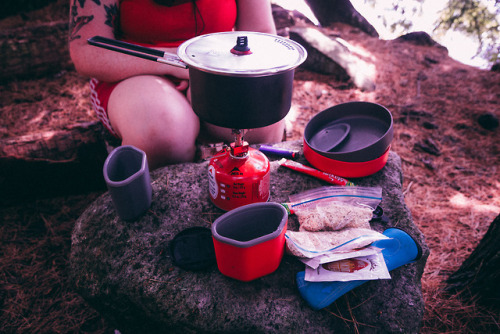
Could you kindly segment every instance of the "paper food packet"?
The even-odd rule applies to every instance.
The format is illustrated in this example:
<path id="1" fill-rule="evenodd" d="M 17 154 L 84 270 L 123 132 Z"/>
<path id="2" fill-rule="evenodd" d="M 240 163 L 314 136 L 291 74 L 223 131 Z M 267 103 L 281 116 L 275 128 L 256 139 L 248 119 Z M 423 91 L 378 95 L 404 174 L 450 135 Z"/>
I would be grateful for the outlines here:
<path id="1" fill-rule="evenodd" d="M 315 269 L 306 266 L 305 275 L 305 280 L 312 282 L 339 281 L 367 280 L 390 279 L 390 275 L 382 253 L 380 252 L 369 256 L 346 259 L 322 264 Z"/>
<path id="2" fill-rule="evenodd" d="M 366 256 L 373 255 L 377 253 L 381 252 L 381 249 L 373 246 L 369 246 L 360 249 L 356 249 L 352 251 L 342 252 L 336 252 L 328 253 L 317 256 L 313 258 L 297 258 L 302 262 L 311 268 L 314 269 L 318 268 L 321 264 L 338 261 L 345 259 L 347 259 Z"/>

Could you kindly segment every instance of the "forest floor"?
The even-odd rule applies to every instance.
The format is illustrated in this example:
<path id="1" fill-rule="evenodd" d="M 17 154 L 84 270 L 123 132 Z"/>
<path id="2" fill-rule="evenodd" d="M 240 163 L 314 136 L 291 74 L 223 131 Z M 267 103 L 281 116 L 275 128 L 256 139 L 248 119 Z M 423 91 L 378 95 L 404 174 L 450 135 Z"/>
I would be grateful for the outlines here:
<path id="1" fill-rule="evenodd" d="M 496 216 L 500 214 L 500 129 L 487 130 L 478 123 L 479 116 L 490 113 L 500 116 L 500 73 L 483 70 L 464 65 L 450 58 L 445 49 L 435 46 L 421 46 L 406 42 L 388 41 L 370 37 L 351 27 L 340 25 L 331 28 L 331 34 L 340 37 L 349 43 L 352 51 L 371 65 L 377 90 L 365 93 L 348 83 L 336 81 L 329 76 L 298 69 L 295 76 L 292 110 L 288 116 L 289 126 L 288 140 L 302 139 L 304 126 L 316 113 L 337 104 L 350 101 L 367 101 L 379 103 L 391 110 L 395 122 L 392 148 L 402 159 L 405 202 L 411 211 L 414 222 L 423 232 L 431 252 L 421 281 L 425 302 L 425 312 L 422 333 L 479 333 L 499 331 L 500 316 L 498 311 L 489 310 L 472 301 L 463 301 L 456 295 L 449 295 L 444 290 L 448 276 L 456 271 L 477 245 Z M 74 291 L 69 279 L 68 259 L 71 246 L 71 232 L 76 220 L 85 208 L 101 194 L 103 189 L 86 193 L 40 199 L 0 206 L 0 325 L 0 331 L 10 333 L 41 332 L 64 332 L 111 333 L 114 329 Z M 0 85 L 0 139 L 63 128 L 67 125 L 97 120 L 90 107 L 87 81 L 73 71 L 66 71 L 45 78 L 10 82 Z"/>

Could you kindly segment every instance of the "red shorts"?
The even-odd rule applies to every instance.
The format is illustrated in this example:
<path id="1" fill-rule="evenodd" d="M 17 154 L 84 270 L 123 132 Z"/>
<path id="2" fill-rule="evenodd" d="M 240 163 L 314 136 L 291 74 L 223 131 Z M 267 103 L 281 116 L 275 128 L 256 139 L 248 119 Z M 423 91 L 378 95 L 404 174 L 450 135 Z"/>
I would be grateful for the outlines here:
<path id="1" fill-rule="evenodd" d="M 111 93 L 118 83 L 113 83 L 101 82 L 93 77 L 89 83 L 90 88 L 91 92 L 90 97 L 92 106 L 98 118 L 110 133 L 115 137 L 119 138 L 118 134 L 113 129 L 109 120 L 107 109 L 109 98 Z"/>

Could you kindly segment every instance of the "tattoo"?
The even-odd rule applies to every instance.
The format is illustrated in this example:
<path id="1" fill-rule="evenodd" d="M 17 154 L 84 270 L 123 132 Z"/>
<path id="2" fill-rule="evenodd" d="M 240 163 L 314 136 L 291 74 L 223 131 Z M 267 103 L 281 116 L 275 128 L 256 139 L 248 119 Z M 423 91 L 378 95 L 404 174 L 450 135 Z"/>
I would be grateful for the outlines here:
<path id="1" fill-rule="evenodd" d="M 77 39 L 79 39 L 82 37 L 78 33 L 81 28 L 85 25 L 92 21 L 94 17 L 93 15 L 89 16 L 78 16 L 78 7 L 76 3 L 77 0 L 74 0 L 71 8 L 69 28 L 69 40 L 70 42 Z M 78 0 L 78 1 L 82 9 L 86 0 Z"/>
<path id="2" fill-rule="evenodd" d="M 119 15 L 118 8 L 116 4 L 114 4 L 110 6 L 103 5 L 106 12 L 106 19 L 105 24 L 113 28 L 113 30 L 116 36 L 118 30 L 119 24 Z"/>
<path id="3" fill-rule="evenodd" d="M 94 19 L 94 15 L 86 16 L 78 16 L 78 4 L 81 9 L 85 6 L 86 0 L 73 0 L 73 3 L 71 7 L 70 17 L 69 32 L 69 42 L 78 39 L 82 38 L 78 33 L 83 27 Z M 113 31 L 116 37 L 119 31 L 119 15 L 118 6 L 115 4 L 109 6 L 104 5 L 106 16 L 105 24 L 113 28 Z M 101 0 L 90 0 L 100 7 L 101 4 Z"/>

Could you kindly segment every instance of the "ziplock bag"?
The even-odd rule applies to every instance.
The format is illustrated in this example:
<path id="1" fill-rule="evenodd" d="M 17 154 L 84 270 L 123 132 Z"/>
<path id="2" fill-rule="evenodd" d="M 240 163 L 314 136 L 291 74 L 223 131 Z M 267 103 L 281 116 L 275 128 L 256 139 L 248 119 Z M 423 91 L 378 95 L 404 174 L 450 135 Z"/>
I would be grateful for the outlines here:
<path id="1" fill-rule="evenodd" d="M 376 241 L 388 238 L 384 235 L 371 229 L 351 228 L 345 228 L 339 231 L 321 232 L 293 231 L 287 231 L 285 235 L 286 240 L 287 250 L 293 255 L 300 257 L 312 258 L 317 256 L 334 252 L 347 252 L 367 246 Z"/>
<path id="2" fill-rule="evenodd" d="M 356 186 L 348 187 L 327 186 L 310 190 L 297 194 L 289 196 L 290 202 L 288 205 L 291 213 L 294 213 L 298 218 L 300 226 L 299 231 L 336 231 L 345 228 L 370 228 L 369 222 L 373 216 L 373 212 L 382 200 L 382 189 L 378 187 L 360 187 Z"/>

